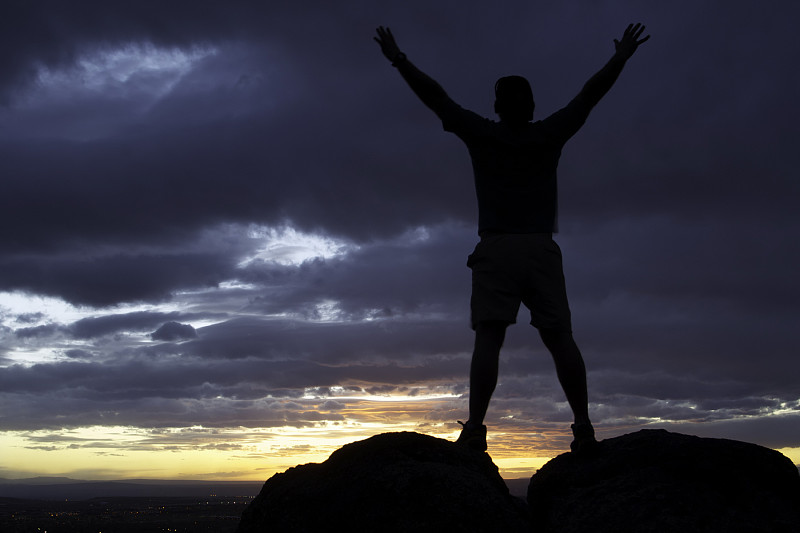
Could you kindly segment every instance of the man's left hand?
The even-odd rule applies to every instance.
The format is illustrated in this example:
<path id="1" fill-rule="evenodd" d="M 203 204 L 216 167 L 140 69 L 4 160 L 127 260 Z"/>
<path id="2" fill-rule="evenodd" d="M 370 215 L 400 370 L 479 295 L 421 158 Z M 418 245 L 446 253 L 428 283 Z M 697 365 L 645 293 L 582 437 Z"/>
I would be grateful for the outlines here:
<path id="1" fill-rule="evenodd" d="M 397 60 L 399 55 L 402 53 L 397 45 L 390 29 L 379 26 L 377 30 L 378 37 L 374 37 L 374 39 L 381 47 L 382 52 L 387 59 L 393 63 Z"/>

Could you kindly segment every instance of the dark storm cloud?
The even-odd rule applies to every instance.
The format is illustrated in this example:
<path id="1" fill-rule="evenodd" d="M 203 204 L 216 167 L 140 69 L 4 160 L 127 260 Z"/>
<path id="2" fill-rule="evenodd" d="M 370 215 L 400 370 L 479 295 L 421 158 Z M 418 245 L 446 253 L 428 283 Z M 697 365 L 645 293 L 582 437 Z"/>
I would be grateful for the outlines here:
<path id="1" fill-rule="evenodd" d="M 42 337 L 48 337 L 62 330 L 62 328 L 54 324 L 44 325 L 17 329 L 14 333 L 19 339 L 26 339 Z"/>
<path id="2" fill-rule="evenodd" d="M 428 357 L 461 353 L 468 345 L 469 333 L 464 324 L 429 319 L 377 320 L 366 322 L 309 322 L 304 320 L 240 318 L 203 328 L 198 331 L 198 339 L 184 343 L 173 349 L 180 353 L 213 360 L 224 359 L 262 358 L 269 360 L 308 360 L 324 365 L 351 365 L 363 361 L 423 362 Z M 154 355 L 171 349 L 166 346 L 153 348 Z"/>
<path id="3" fill-rule="evenodd" d="M 213 286 L 227 278 L 232 271 L 232 259 L 215 253 L 178 255 L 166 254 L 140 255 L 117 255 L 110 257 L 96 257 L 87 259 L 80 257 L 44 258 L 33 262 L 28 257 L 17 259 L 0 260 L 0 268 L 5 276 L 0 288 L 25 291 L 62 298 L 72 303 L 100 307 L 112 305 L 124 301 L 156 301 L 168 299 L 173 289 L 180 287 Z"/>
<path id="4" fill-rule="evenodd" d="M 413 95 L 370 40 L 376 24 L 390 24 L 405 52 L 463 105 L 490 117 L 495 78 L 516 72 L 531 78 L 540 118 L 566 104 L 613 53 L 612 41 L 630 21 L 643 20 L 653 34 L 563 153 L 560 170 L 560 234 L 577 338 L 587 358 L 598 419 L 622 427 L 661 417 L 684 424 L 697 419 L 721 432 L 764 431 L 771 443 L 796 443 L 785 430 L 792 414 L 756 423 L 746 418 L 796 402 L 798 298 L 797 133 L 796 5 L 789 2 L 670 2 L 659 6 L 634 2 L 514 3 L 501 10 L 478 2 L 404 3 L 389 7 L 371 2 L 10 2 L 0 26 L 0 174 L 0 290 L 18 290 L 97 307 L 166 300 L 184 289 L 219 287 L 230 280 L 253 286 L 183 296 L 198 312 L 102 314 L 67 324 L 47 323 L 45 314 L 26 313 L 0 329 L 0 352 L 10 365 L 21 352 L 53 341 L 68 361 L 0 369 L 4 429 L 113 424 L 181 426 L 313 424 L 325 408 L 258 403 L 265 397 L 299 400 L 307 388 L 342 386 L 380 394 L 418 383 L 441 383 L 463 392 L 471 340 L 468 324 L 469 272 L 463 264 L 475 241 L 475 212 L 468 152 Z M 547 355 L 523 310 L 507 341 L 493 423 L 561 423 L 569 417 Z M 351 246 L 346 253 L 296 266 L 250 258 L 263 241 L 247 236 L 249 224 L 284 225 L 337 238 Z M 108 51 L 148 52 L 180 51 L 187 71 L 140 72 L 123 81 L 99 69 Z M 213 316 L 220 322 L 197 329 L 198 338 L 174 337 L 178 325 Z M 144 345 L 107 345 L 108 337 L 133 331 Z M 430 418 L 452 421 L 457 415 L 445 408 Z M 99 89 L 85 85 L 97 75 Z"/>
<path id="5" fill-rule="evenodd" d="M 178 319 L 188 320 L 195 317 L 175 312 L 171 313 L 161 313 L 144 311 L 80 319 L 66 327 L 73 337 L 77 339 L 90 339 L 119 332 L 140 331 L 147 331 L 156 328 L 160 329 L 167 324 L 175 324 Z"/>
<path id="6" fill-rule="evenodd" d="M 196 424 L 213 427 L 242 425 L 260 427 L 283 425 L 288 420 L 306 425 L 322 419 L 337 420 L 342 415 L 289 415 L 282 413 L 273 420 L 269 414 L 272 409 L 284 410 L 281 399 L 298 398 L 311 386 L 324 395 L 324 388 L 349 382 L 374 383 L 367 393 L 384 394 L 398 390 L 397 383 L 418 383 L 425 379 L 450 378 L 465 362 L 447 359 L 433 360 L 418 366 L 403 366 L 393 363 L 362 363 L 334 366 L 303 360 L 299 357 L 292 360 L 266 361 L 253 360 L 202 362 L 171 359 L 171 362 L 132 362 L 110 365 L 103 363 L 69 362 L 2 369 L 0 373 L 0 388 L 6 413 L 0 419 L 3 430 L 33 429 L 37 427 L 78 427 L 83 425 L 110 424 L 181 427 Z M 318 403 L 322 404 L 328 401 L 323 395 Z M 324 409 L 337 408 L 334 403 Z"/>
<path id="7" fill-rule="evenodd" d="M 188 324 L 183 324 L 173 321 L 171 321 L 164 324 L 149 336 L 154 340 L 167 341 L 184 340 L 196 338 L 197 334 L 195 328 Z"/>
<path id="8" fill-rule="evenodd" d="M 772 416 L 741 418 L 730 418 L 722 420 L 709 421 L 702 425 L 695 426 L 697 434 L 701 436 L 722 436 L 726 438 L 746 441 L 754 441 L 754 436 L 758 436 L 758 440 L 762 445 L 775 448 L 796 447 L 799 436 L 797 427 L 800 422 L 800 414 L 796 412 Z M 671 430 L 674 426 L 667 424 L 666 429 Z"/>
<path id="9" fill-rule="evenodd" d="M 450 219 L 474 224 L 474 208 L 466 152 L 417 101 L 368 38 L 377 19 L 395 18 L 400 43 L 463 104 L 490 115 L 491 84 L 498 71 L 514 68 L 532 76 L 543 114 L 563 105 L 607 59 L 620 17 L 649 15 L 659 35 L 631 63 L 616 86 L 565 152 L 562 168 L 562 227 L 587 219 L 594 223 L 642 214 L 675 213 L 702 225 L 712 216 L 761 223 L 765 214 L 783 210 L 798 185 L 781 180 L 780 155 L 793 147 L 784 111 L 797 85 L 797 74 L 752 51 L 752 46 L 778 47 L 787 39 L 774 22 L 769 34 L 755 38 L 778 9 L 754 12 L 745 6 L 729 5 L 721 12 L 687 5 L 613 10 L 586 3 L 570 8 L 527 6 L 513 15 L 475 5 L 427 6 L 423 21 L 406 22 L 409 11 L 358 5 L 260 6 L 245 2 L 158 6 L 81 2 L 81 9 L 36 2 L 12 4 L 21 11 L 6 38 L 14 41 L 15 58 L 4 65 L 9 86 L 30 91 L 30 65 L 69 69 L 82 54 L 142 41 L 165 47 L 217 46 L 217 55 L 203 59 L 190 74 L 144 114 L 101 113 L 109 133 L 90 142 L 50 139 L 3 142 L 0 149 L 10 179 L 1 212 L 4 250 L 39 251 L 84 243 L 91 258 L 93 244 L 174 243 L 194 238 L 199 230 L 222 221 L 276 223 L 289 219 L 298 227 L 362 239 Z M 25 256 L 4 265 L 4 287 L 63 294 L 70 301 L 96 305 L 161 298 L 171 289 L 218 281 L 228 271 L 219 263 L 195 280 L 180 275 L 158 255 L 138 259 L 159 268 L 123 286 L 101 286 L 93 292 L 75 270 L 101 277 L 99 265 L 37 257 L 38 270 Z M 714 31 L 702 19 L 710 15 L 748 38 L 736 41 L 694 35 Z M 548 17 L 569 17 L 574 33 L 568 36 L 546 31 Z M 11 105 L 3 111 L 11 121 L 25 112 Z M 759 175 L 759 190 L 752 194 L 745 178 Z M 553 55 L 543 45 L 557 41 L 562 55 Z M 501 46 L 494 37 L 501 30 L 513 40 Z M 81 114 L 98 113 L 85 102 Z M 689 36 L 694 36 L 689 53 L 683 49 Z M 124 267 L 112 260 L 108 270 Z M 746 141 L 749 150 L 734 149 Z"/>
<path id="10" fill-rule="evenodd" d="M 14 337 L 23 341 L 33 341 L 40 340 L 45 346 L 55 338 L 83 341 L 96 341 L 102 337 L 123 334 L 140 333 L 157 329 L 149 335 L 153 340 L 170 341 L 196 338 L 196 333 L 192 325 L 179 323 L 175 320 L 195 320 L 214 317 L 219 319 L 220 315 L 148 312 L 133 312 L 95 317 L 84 318 L 70 324 L 49 323 L 36 326 L 13 329 Z M 72 358 L 85 358 L 91 353 L 80 349 L 66 349 L 64 354 Z"/>
<path id="11" fill-rule="evenodd" d="M 92 354 L 84 350 L 76 349 L 65 350 L 64 355 L 71 359 L 86 359 L 90 358 Z"/>
<path id="12" fill-rule="evenodd" d="M 40 312 L 33 313 L 24 313 L 16 316 L 15 321 L 20 324 L 31 323 L 37 322 L 45 318 L 44 314 Z"/>
<path id="13" fill-rule="evenodd" d="M 11 0 L 7 4 L 1 32 L 4 49 L 15 49 L 15 54 L 4 55 L 0 68 L 2 74 L 4 94 L 6 101 L 19 86 L 35 81 L 36 67 L 43 65 L 53 68 L 71 64 L 85 49 L 100 45 L 149 39 L 155 43 L 174 46 L 189 45 L 197 41 L 214 40 L 236 37 L 243 23 L 250 21 L 250 29 L 270 20 L 269 13 L 248 7 L 248 2 L 229 3 L 228 7 L 212 2 L 172 2 L 168 5 L 148 1 L 136 3 L 83 0 L 67 5 L 56 0 L 19 1 Z"/>
<path id="14" fill-rule="evenodd" d="M 384 229 L 346 221 L 347 203 L 354 205 L 388 187 L 411 200 L 406 187 L 380 179 L 371 153 L 359 153 L 360 141 L 375 136 L 365 125 L 367 110 L 355 104 L 369 87 L 350 87 L 346 76 L 314 58 L 307 39 L 307 23 L 326 18 L 330 8 L 293 12 L 278 8 L 255 8 L 248 3 L 193 5 L 170 4 L 170 9 L 87 2 L 85 9 L 67 9 L 56 3 L 39 10 L 25 10 L 13 49 L 34 64 L 69 69 L 80 53 L 136 42 L 188 47 L 198 44 L 221 47 L 218 59 L 206 61 L 151 110 L 132 132 L 125 121 L 95 142 L 46 141 L 4 142 L 3 158 L 14 180 L 3 212 L 23 230 L 6 235 L 7 245 L 25 247 L 55 244 L 76 238 L 93 241 L 163 241 L 221 220 L 277 222 L 289 216 L 305 227 L 319 227 L 321 220 L 329 231 L 358 231 L 363 234 Z M 358 40 L 364 53 L 337 53 L 360 62 L 364 56 L 377 59 L 366 28 Z M 352 151 L 343 152 L 340 143 L 342 125 L 355 121 L 363 126 L 353 130 Z M 342 36 L 333 33 L 354 28 L 315 27 L 319 39 L 331 38 L 334 49 L 343 46 Z M 10 121 L 23 111 L 12 106 L 5 111 Z M 11 64 L 8 79 L 17 81 L 21 74 Z M 353 63 L 340 63 L 342 69 L 352 75 Z M 350 179 L 364 180 L 363 187 L 346 183 Z M 86 102 L 82 113 L 97 113 Z M 46 162 L 38 157 L 44 150 L 50 154 Z M 105 120 L 112 124 L 120 119 L 113 114 Z M 26 23 L 38 30 L 24 33 Z M 244 40 L 241 46 L 227 43 Z M 249 85 L 246 80 L 264 81 Z"/>
<path id="15" fill-rule="evenodd" d="M 312 318 L 319 313 L 318 305 L 326 301 L 335 301 L 337 317 L 353 319 L 374 316 L 383 318 L 414 313 L 437 313 L 457 318 L 467 325 L 468 315 L 468 297 L 463 290 L 470 284 L 466 258 L 475 240 L 472 228 L 452 225 L 444 225 L 431 228 L 419 228 L 408 232 L 395 239 L 371 242 L 359 249 L 331 259 L 309 261 L 297 267 L 281 265 L 269 262 L 254 262 L 238 272 L 238 280 L 264 285 L 266 295 L 254 297 L 250 309 L 270 313 L 294 312 Z"/>

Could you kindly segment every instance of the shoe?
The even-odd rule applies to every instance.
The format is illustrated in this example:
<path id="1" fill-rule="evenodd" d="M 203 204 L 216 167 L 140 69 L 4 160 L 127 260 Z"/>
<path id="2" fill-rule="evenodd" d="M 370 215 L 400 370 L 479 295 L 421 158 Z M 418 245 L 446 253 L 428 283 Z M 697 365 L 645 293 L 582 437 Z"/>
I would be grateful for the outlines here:
<path id="1" fill-rule="evenodd" d="M 583 423 L 581 424 L 572 424 L 571 427 L 573 433 L 574 439 L 570 445 L 571 451 L 577 454 L 585 453 L 595 448 L 597 444 L 593 427 L 590 423 Z"/>
<path id="2" fill-rule="evenodd" d="M 465 423 L 458 421 L 458 423 L 462 425 L 462 432 L 455 443 L 476 451 L 485 452 L 487 449 L 486 435 L 487 429 L 485 425 L 474 425 L 469 422 Z"/>

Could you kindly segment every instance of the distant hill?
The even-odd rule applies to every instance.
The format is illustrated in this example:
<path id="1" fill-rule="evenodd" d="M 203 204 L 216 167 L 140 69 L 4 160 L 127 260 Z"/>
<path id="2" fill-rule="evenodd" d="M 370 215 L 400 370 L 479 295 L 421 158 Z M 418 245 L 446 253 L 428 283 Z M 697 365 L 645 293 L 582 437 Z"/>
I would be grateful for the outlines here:
<path id="1" fill-rule="evenodd" d="M 66 477 L 49 477 L 41 476 L 32 478 L 14 479 L 0 478 L 0 486 L 7 484 L 43 485 L 48 485 L 84 482 L 83 480 L 77 480 Z"/>

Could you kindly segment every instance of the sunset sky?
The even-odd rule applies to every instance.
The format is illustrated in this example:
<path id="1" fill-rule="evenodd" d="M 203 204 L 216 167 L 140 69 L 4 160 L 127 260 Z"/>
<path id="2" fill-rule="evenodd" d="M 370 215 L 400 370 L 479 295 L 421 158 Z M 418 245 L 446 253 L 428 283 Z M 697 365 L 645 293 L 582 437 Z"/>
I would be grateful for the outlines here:
<path id="1" fill-rule="evenodd" d="M 602 439 L 645 428 L 743 440 L 778 449 L 800 464 L 800 179 L 798 3 L 791 1 L 511 1 L 492 4 L 476 1 L 42 1 L 6 0 L 0 24 L 0 448 L 0 477 L 63 476 L 84 479 L 139 478 L 261 480 L 297 464 L 321 461 L 343 444 L 388 431 L 416 431 L 453 440 L 467 415 L 466 386 L 472 341 L 469 319 L 470 272 L 465 261 L 477 241 L 477 214 L 468 152 L 415 97 L 372 40 L 377 25 L 390 25 L 403 51 L 463 106 L 491 118 L 494 81 L 516 73 L 532 80 L 538 120 L 564 106 L 609 58 L 628 23 L 642 21 L 651 35 L 563 153 L 559 169 L 559 228 L 575 335 L 587 361 L 592 418 Z M 523 309 L 504 346 L 497 391 L 487 418 L 490 454 L 506 477 L 524 477 L 569 446 L 571 416 L 546 351 Z"/>

